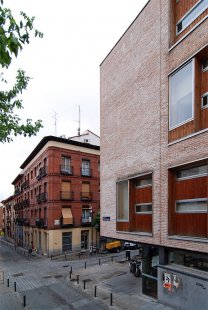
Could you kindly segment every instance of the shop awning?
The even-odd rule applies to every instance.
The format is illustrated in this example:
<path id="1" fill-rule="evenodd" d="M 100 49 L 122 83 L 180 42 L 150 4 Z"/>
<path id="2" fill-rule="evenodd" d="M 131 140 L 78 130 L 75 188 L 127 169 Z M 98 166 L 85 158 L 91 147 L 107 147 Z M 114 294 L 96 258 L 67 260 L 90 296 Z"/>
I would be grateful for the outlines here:
<path id="1" fill-rule="evenodd" d="M 62 208 L 63 224 L 64 225 L 72 225 L 73 223 L 73 217 L 72 215 L 71 208 Z"/>

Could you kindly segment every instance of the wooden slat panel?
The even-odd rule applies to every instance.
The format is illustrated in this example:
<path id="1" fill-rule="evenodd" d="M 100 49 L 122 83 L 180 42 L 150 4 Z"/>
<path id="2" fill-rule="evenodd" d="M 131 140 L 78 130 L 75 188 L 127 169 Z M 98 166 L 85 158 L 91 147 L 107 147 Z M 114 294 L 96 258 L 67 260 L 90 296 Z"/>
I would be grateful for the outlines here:
<path id="1" fill-rule="evenodd" d="M 152 233 L 152 214 L 136 214 L 135 217 L 135 231 L 139 232 L 143 232 Z"/>
<path id="2" fill-rule="evenodd" d="M 152 202 L 152 186 L 147 186 L 149 187 L 140 188 L 136 188 L 135 195 L 135 204 L 146 203 Z"/>
<path id="3" fill-rule="evenodd" d="M 176 213 L 175 208 L 175 200 L 181 200 L 199 198 L 208 198 L 208 180 L 207 176 L 197 178 L 193 179 L 182 180 L 180 181 L 175 179 L 175 175 L 173 171 L 169 171 L 169 219 L 168 223 L 169 229 L 169 235 L 179 235 L 184 236 L 199 237 L 208 238 L 208 217 L 207 213 Z"/>
<path id="4" fill-rule="evenodd" d="M 117 221 L 116 226 L 117 231 L 129 231 L 129 222 L 118 222 Z"/>
<path id="5" fill-rule="evenodd" d="M 176 180 L 175 189 L 175 200 L 193 199 L 198 198 L 207 198 L 207 176 L 206 176 L 198 178 L 185 180 L 177 181 Z"/>
<path id="6" fill-rule="evenodd" d="M 191 121 L 187 123 L 176 128 L 169 131 L 169 142 L 172 142 L 179 139 L 189 135 L 195 132 L 194 127 L 194 121 Z"/>

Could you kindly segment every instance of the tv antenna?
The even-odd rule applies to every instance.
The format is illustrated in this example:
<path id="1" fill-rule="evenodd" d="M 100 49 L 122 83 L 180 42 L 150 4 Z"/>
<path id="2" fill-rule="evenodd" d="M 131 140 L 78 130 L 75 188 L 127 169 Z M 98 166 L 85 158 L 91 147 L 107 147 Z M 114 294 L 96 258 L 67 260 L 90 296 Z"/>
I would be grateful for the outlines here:
<path id="1" fill-rule="evenodd" d="M 78 132 L 78 136 L 80 136 L 81 124 L 80 125 L 81 121 L 81 114 L 80 105 L 78 105 L 79 113 L 79 118 L 77 122 L 78 122 L 78 130 L 77 128 Z"/>
<path id="2" fill-rule="evenodd" d="M 53 115 L 54 121 L 54 126 L 55 132 L 55 136 L 57 136 L 57 120 L 58 116 L 57 118 L 58 113 L 55 111 L 54 112 L 54 117 Z"/>

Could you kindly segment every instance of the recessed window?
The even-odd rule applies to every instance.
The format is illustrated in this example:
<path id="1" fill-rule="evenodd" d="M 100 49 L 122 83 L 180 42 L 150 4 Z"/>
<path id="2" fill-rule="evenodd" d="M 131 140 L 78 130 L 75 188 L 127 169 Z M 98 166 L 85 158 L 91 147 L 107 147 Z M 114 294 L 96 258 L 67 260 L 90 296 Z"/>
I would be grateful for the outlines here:
<path id="1" fill-rule="evenodd" d="M 120 221 L 128 221 L 129 217 L 129 204 L 128 185 L 128 181 L 123 181 L 118 183 L 117 184 L 117 220 Z"/>
<path id="2" fill-rule="evenodd" d="M 91 176 L 90 163 L 90 161 L 88 160 L 82 160 L 82 165 L 81 172 L 82 176 Z"/>
<path id="3" fill-rule="evenodd" d="M 62 156 L 61 159 L 61 172 L 68 174 L 71 174 L 72 172 L 71 162 L 71 158 L 70 157 Z"/>
<path id="4" fill-rule="evenodd" d="M 207 108 L 208 106 L 208 93 L 204 93 L 206 94 L 202 95 L 202 108 Z"/>
<path id="5" fill-rule="evenodd" d="M 169 117 L 170 129 L 174 128 L 187 122 L 193 119 L 194 113 L 194 58 L 191 61 L 170 76 L 169 84 L 170 88 L 170 93 L 169 102 L 170 100 Z"/>
<path id="6" fill-rule="evenodd" d="M 201 166 L 193 167 L 191 168 L 183 169 L 179 171 L 177 171 L 176 177 L 178 178 L 176 179 L 181 179 L 194 178 L 204 176 L 208 174 L 208 167 L 207 165 L 203 165 Z"/>
<path id="7" fill-rule="evenodd" d="M 137 204 L 135 207 L 136 214 L 137 213 L 141 213 L 139 214 L 143 213 L 142 214 L 146 213 L 149 214 L 147 213 L 152 213 L 152 204 L 148 203 L 149 204 Z"/>
<path id="8" fill-rule="evenodd" d="M 152 186 L 152 177 L 147 177 L 149 178 L 136 179 L 135 183 L 136 187 L 141 187 Z"/>
<path id="9" fill-rule="evenodd" d="M 186 28 L 200 15 L 208 8 L 208 0 L 200 0 L 180 19 L 176 26 L 176 32 L 177 36 L 179 34 Z"/>
<path id="10" fill-rule="evenodd" d="M 203 199 L 194 199 L 186 200 L 176 201 L 176 212 L 181 213 L 206 213 L 208 209 L 208 200 L 205 198 L 201 198 Z"/>
<path id="11" fill-rule="evenodd" d="M 208 57 L 202 61 L 202 71 L 207 71 L 208 69 Z"/>

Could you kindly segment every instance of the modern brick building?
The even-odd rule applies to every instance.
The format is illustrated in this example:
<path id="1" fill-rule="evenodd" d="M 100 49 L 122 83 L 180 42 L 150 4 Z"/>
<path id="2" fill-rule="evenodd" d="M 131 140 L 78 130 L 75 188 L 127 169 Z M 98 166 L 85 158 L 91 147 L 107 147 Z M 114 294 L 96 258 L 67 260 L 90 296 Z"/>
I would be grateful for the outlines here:
<path id="1" fill-rule="evenodd" d="M 162 302 L 183 309 L 208 309 L 207 295 L 208 285 L 208 85 L 208 1 L 188 0 L 150 0 L 126 31 L 101 64 L 101 232 L 102 236 L 135 242 L 143 245 L 143 293 L 156 298 Z M 111 220 L 105 222 L 106 217 Z"/>
<path id="2" fill-rule="evenodd" d="M 96 231 L 92 226 L 93 217 L 99 212 L 100 204 L 99 182 L 100 146 L 74 141 L 68 139 L 51 136 L 48 136 L 43 138 L 33 151 L 26 159 L 21 166 L 22 171 L 15 179 L 12 183 L 15 188 L 15 213 L 16 233 L 15 237 L 16 241 L 20 246 L 29 247 L 32 245 L 39 253 L 46 255 L 56 253 L 80 250 L 88 250 L 92 244 L 96 245 L 99 241 L 99 237 Z"/>

